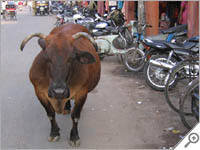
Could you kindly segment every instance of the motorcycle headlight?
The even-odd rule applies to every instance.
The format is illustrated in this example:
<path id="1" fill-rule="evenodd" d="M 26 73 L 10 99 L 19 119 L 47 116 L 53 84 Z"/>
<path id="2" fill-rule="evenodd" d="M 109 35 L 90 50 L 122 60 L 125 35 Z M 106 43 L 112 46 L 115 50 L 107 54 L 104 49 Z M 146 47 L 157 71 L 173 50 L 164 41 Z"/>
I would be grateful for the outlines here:
<path id="1" fill-rule="evenodd" d="M 44 7 L 47 8 L 47 6 Z"/>

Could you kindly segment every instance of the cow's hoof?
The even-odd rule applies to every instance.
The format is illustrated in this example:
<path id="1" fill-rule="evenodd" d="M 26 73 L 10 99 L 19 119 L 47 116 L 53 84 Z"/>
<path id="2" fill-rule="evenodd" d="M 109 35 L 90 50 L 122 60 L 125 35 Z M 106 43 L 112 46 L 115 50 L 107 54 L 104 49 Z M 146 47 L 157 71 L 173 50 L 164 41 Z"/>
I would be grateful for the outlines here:
<path id="1" fill-rule="evenodd" d="M 60 136 L 49 136 L 48 139 L 49 142 L 57 142 L 60 138 Z"/>
<path id="2" fill-rule="evenodd" d="M 80 146 L 80 139 L 76 140 L 73 141 L 71 140 L 70 139 L 69 143 L 71 146 L 76 147 Z"/>

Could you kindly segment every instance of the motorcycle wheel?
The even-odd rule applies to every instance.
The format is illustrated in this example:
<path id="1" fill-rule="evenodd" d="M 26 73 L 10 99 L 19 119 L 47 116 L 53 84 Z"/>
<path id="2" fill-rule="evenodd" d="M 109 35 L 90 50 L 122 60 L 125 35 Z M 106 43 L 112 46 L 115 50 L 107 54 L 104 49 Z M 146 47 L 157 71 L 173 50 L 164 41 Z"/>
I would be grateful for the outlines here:
<path id="1" fill-rule="evenodd" d="M 141 49 L 138 48 L 136 49 L 131 50 L 126 53 L 125 52 L 124 59 L 124 64 L 126 68 L 128 71 L 137 72 L 142 70 L 144 66 L 144 58 L 145 54 L 144 53 Z"/>
<path id="2" fill-rule="evenodd" d="M 164 91 L 165 87 L 165 82 L 164 84 L 165 79 L 168 74 L 170 70 L 168 69 L 163 68 L 159 67 L 156 66 L 149 63 L 149 61 L 145 64 L 144 69 L 144 74 L 145 80 L 148 85 L 155 90 L 160 91 Z M 167 62 L 168 56 L 166 55 L 155 55 L 151 57 L 150 60 L 154 60 L 163 62 Z M 175 59 L 172 57 L 169 62 L 171 64 L 173 64 L 177 62 L 176 59 Z M 175 86 L 176 83 L 174 79 L 169 85 L 171 86 Z"/>

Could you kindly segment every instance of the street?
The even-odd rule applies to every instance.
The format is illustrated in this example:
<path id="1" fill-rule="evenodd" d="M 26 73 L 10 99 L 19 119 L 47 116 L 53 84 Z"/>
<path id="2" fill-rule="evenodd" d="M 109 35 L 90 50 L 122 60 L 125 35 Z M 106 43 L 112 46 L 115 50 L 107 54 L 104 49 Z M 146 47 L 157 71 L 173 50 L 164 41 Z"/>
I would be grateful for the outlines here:
<path id="1" fill-rule="evenodd" d="M 153 90 L 146 85 L 141 72 L 137 73 L 127 72 L 122 64 L 119 63 L 116 56 L 104 58 L 101 64 L 101 78 L 98 86 L 89 94 L 82 111 L 79 123 L 79 134 L 81 143 L 79 148 L 84 149 L 96 148 L 97 149 L 156 149 L 166 147 L 168 148 L 174 146 L 181 140 L 180 136 L 184 136 L 187 130 L 183 126 L 177 113 L 173 112 L 169 107 L 165 101 L 164 94 Z M 6 149 L 60 149 L 73 148 L 68 144 L 72 122 L 70 115 L 56 115 L 56 119 L 60 129 L 61 139 L 57 142 L 53 143 L 49 143 L 47 139 L 50 132 L 50 123 L 45 111 L 35 95 L 33 87 L 29 80 L 29 70 L 34 59 L 41 49 L 37 42 L 37 38 L 32 39 L 26 46 L 23 52 L 19 51 L 21 42 L 24 38 L 32 33 L 41 32 L 47 35 L 55 26 L 55 16 L 33 16 L 26 6 L 22 11 L 18 11 L 17 17 L 18 21 L 5 21 L 1 19 L 1 148 Z M 181 133 L 173 133 L 165 129 L 172 127 Z"/>

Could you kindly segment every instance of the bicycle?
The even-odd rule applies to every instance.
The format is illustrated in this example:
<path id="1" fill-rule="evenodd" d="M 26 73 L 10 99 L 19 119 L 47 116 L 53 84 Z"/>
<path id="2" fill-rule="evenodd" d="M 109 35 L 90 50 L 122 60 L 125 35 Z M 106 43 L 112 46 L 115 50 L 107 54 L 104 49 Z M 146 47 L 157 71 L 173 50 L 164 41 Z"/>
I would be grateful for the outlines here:
<path id="1" fill-rule="evenodd" d="M 144 38 L 143 33 L 144 35 L 145 28 L 149 27 L 153 27 L 151 25 L 147 24 L 143 24 L 136 22 L 138 21 L 133 21 L 133 25 L 131 26 L 134 26 L 136 30 L 137 31 L 133 33 L 133 41 L 134 49 L 129 51 L 125 54 L 124 55 L 124 62 L 123 62 L 126 69 L 130 71 L 137 72 L 143 69 L 144 65 L 144 61 L 145 53 L 140 46 L 141 43 Z"/>
<path id="2" fill-rule="evenodd" d="M 180 100 L 180 113 L 181 120 L 186 128 L 190 129 L 198 122 L 199 122 L 199 88 L 199 79 L 197 76 L 197 78 L 191 81 L 185 89 L 182 94 Z"/>
<path id="3" fill-rule="evenodd" d="M 165 87 L 164 91 L 165 99 L 167 103 L 174 111 L 179 113 L 179 100 L 180 94 L 188 83 L 194 79 L 194 78 L 198 77 L 199 73 L 199 57 L 191 54 L 190 56 L 189 56 L 184 60 L 179 63 L 169 71 L 169 73 L 165 79 Z M 169 84 L 173 82 L 175 82 L 175 85 L 174 83 L 173 87 Z"/>

